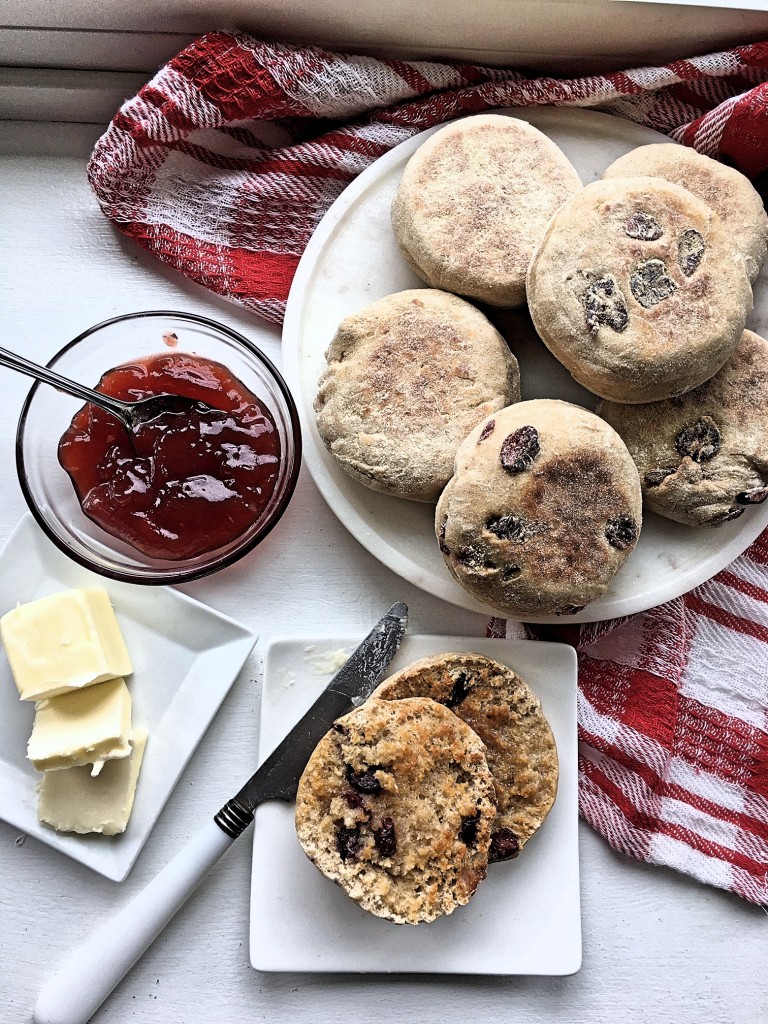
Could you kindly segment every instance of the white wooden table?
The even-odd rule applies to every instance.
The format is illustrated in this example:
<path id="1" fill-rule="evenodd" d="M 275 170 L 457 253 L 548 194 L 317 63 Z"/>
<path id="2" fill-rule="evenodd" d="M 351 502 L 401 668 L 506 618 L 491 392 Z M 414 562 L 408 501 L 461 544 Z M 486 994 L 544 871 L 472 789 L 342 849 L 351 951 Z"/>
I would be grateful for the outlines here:
<path id="1" fill-rule="evenodd" d="M 674 873 L 625 860 L 583 823 L 580 827 L 584 952 L 581 972 L 563 979 L 514 978 L 261 975 L 251 969 L 248 954 L 250 838 L 244 835 L 94 1017 L 114 1024 L 226 1022 L 312 1022 L 509 1021 L 518 1024 L 614 1024 L 636 1022 L 651 1024 L 760 1024 L 768 1021 L 768 921 L 766 912 Z M 249 776 L 255 765 L 263 643 L 294 625 L 304 635 L 310 623 L 319 635 L 363 633 L 393 600 L 406 600 L 413 632 L 483 635 L 485 619 L 441 602 L 403 582 L 357 544 L 327 508 L 305 470 L 293 501 L 279 527 L 249 556 L 228 571 L 182 589 L 189 594 L 243 621 L 261 635 L 258 645 L 187 768 L 127 881 L 115 885 L 0 821 L 0 1022 L 14 1024 L 28 1021 L 39 990 L 60 959 L 97 924 L 139 890 Z M 174 308 L 211 315 L 247 334 L 280 366 L 279 332 L 183 279 L 118 235 L 100 213 L 85 181 L 86 159 L 99 131 L 88 126 L 0 121 L 0 302 L 3 343 L 43 362 L 79 331 L 107 317 L 141 308 Z M 14 469 L 14 434 L 27 380 L 0 368 L 3 398 L 0 402 L 0 542 L 26 511 Z"/>

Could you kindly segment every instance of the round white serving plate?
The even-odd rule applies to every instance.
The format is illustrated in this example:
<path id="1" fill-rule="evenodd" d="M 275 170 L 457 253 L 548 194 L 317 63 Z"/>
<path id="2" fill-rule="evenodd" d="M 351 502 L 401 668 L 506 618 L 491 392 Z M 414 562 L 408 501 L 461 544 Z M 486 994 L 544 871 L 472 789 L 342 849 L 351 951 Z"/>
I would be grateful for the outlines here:
<path id="1" fill-rule="evenodd" d="M 324 353 L 341 319 L 389 293 L 425 285 L 401 258 L 390 227 L 390 206 L 406 161 L 437 128 L 433 128 L 395 147 L 354 180 L 328 211 L 310 241 L 298 267 L 289 296 L 283 338 L 285 369 L 301 413 L 305 461 L 322 495 L 343 524 L 367 550 L 397 574 L 427 592 L 472 611 L 500 614 L 471 598 L 453 579 L 445 566 L 434 536 L 434 506 L 386 496 L 361 486 L 346 475 L 327 452 L 316 430 L 313 403 L 319 378 L 325 366 Z M 710 578 L 743 552 L 768 525 L 768 503 L 750 508 L 736 521 L 713 529 L 689 528 L 646 512 L 638 546 L 603 598 L 570 617 L 526 616 L 527 622 L 589 622 L 635 613 L 674 598 Z M 598 179 L 611 161 L 639 145 L 670 140 L 654 131 L 608 114 L 572 108 L 536 108 L 499 111 L 528 121 L 554 139 L 575 166 L 585 184 Z M 579 386 L 539 341 L 525 312 L 483 309 L 505 335 L 521 366 L 522 399 L 546 397 L 564 399 L 594 410 L 597 398 Z M 768 308 L 765 273 L 755 283 L 755 308 L 746 325 L 763 335 Z"/>

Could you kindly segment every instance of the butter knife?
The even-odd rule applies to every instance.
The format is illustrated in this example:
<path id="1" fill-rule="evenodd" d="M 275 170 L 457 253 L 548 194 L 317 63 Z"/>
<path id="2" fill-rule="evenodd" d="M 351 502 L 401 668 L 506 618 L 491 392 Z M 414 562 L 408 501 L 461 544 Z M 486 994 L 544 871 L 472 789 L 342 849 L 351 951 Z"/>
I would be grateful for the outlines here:
<path id="1" fill-rule="evenodd" d="M 164 928 L 199 883 L 253 820 L 255 809 L 263 802 L 274 799 L 289 801 L 295 797 L 299 779 L 314 748 L 336 719 L 364 701 L 375 687 L 400 646 L 407 622 L 407 606 L 397 601 L 364 639 L 313 705 L 243 787 L 122 911 L 104 923 L 61 966 L 40 994 L 34 1012 L 35 1024 L 84 1024 Z"/>

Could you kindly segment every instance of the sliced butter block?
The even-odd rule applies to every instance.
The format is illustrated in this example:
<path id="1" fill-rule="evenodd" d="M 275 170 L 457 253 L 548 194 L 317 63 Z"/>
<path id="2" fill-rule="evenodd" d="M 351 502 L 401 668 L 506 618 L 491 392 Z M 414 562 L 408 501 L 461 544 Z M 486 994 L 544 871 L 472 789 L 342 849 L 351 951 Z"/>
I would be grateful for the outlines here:
<path id="1" fill-rule="evenodd" d="M 32 700 L 53 697 L 116 677 L 127 676 L 134 671 L 107 592 L 99 588 L 65 591 L 19 606 L 5 614 L 0 620 L 0 633 L 21 699 Z"/>
<path id="2" fill-rule="evenodd" d="M 115 834 L 125 831 L 130 817 L 138 778 L 147 738 L 146 729 L 135 729 L 131 737 L 132 751 L 129 757 L 108 761 L 97 777 L 92 776 L 86 766 L 45 772 L 38 786 L 39 798 L 38 819 L 60 832 Z"/>
<path id="3" fill-rule="evenodd" d="M 111 759 L 128 757 L 131 752 L 130 740 L 131 728 L 131 697 L 123 678 L 116 678 L 81 690 L 40 701 L 37 705 L 33 728 L 28 744 L 27 755 L 38 771 L 64 769 L 89 764 L 94 766 L 92 774 L 98 774 L 104 762 Z"/>

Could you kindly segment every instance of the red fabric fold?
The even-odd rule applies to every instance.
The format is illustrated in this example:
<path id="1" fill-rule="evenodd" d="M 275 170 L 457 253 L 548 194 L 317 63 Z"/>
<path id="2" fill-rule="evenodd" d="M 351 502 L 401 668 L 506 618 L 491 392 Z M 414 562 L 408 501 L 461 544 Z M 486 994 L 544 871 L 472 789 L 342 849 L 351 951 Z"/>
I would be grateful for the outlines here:
<path id="1" fill-rule="evenodd" d="M 768 533 L 764 533 L 752 547 L 714 578 L 680 598 L 629 618 L 569 627 L 525 626 L 525 635 L 537 639 L 565 640 L 577 649 L 579 661 L 579 795 L 581 815 L 619 851 L 650 863 L 670 866 L 759 904 L 768 904 L 768 592 Z M 491 635 L 519 635 L 519 626 L 494 619 Z"/>
<path id="2" fill-rule="evenodd" d="M 768 41 L 658 67 L 567 79 L 525 77 L 518 71 L 457 63 L 384 60 L 262 42 L 242 34 L 209 33 L 176 56 L 136 96 L 125 103 L 95 149 L 89 167 L 89 178 L 104 213 L 124 232 L 191 279 L 238 302 L 270 321 L 281 323 L 293 273 L 308 240 L 328 207 L 356 175 L 394 146 L 422 130 L 455 117 L 503 106 L 560 105 L 590 107 L 622 116 L 662 132 L 706 154 L 724 159 L 756 179 L 768 169 Z"/>

